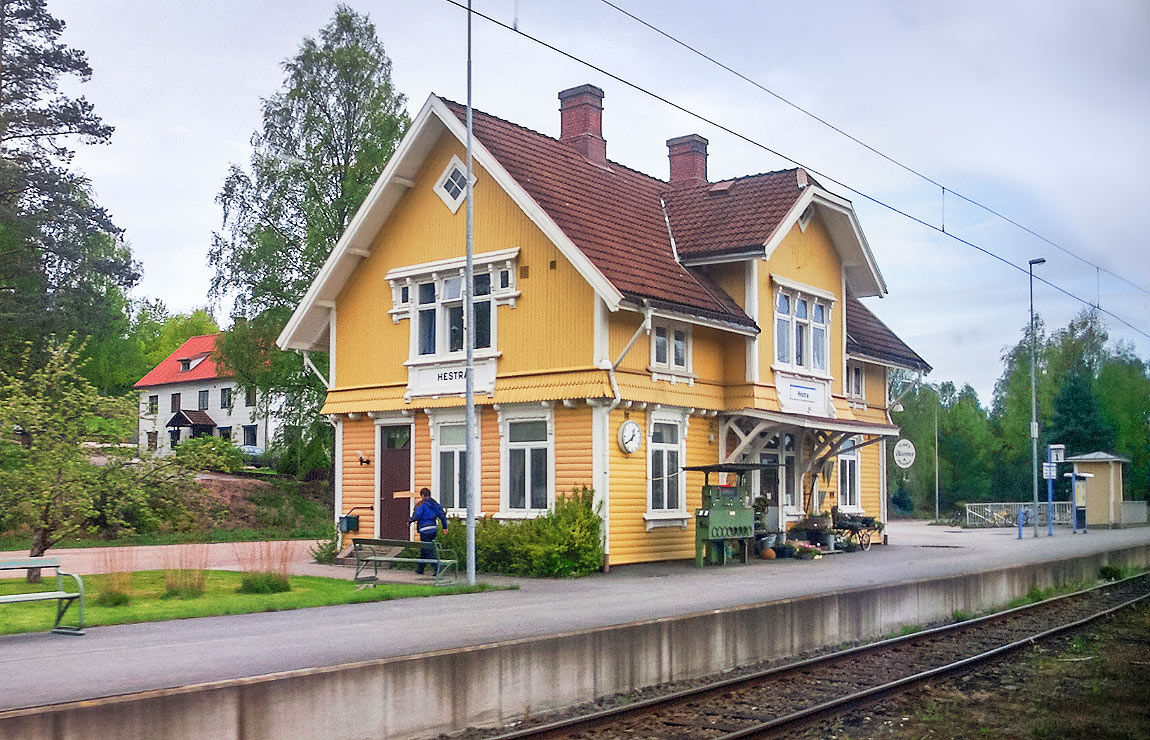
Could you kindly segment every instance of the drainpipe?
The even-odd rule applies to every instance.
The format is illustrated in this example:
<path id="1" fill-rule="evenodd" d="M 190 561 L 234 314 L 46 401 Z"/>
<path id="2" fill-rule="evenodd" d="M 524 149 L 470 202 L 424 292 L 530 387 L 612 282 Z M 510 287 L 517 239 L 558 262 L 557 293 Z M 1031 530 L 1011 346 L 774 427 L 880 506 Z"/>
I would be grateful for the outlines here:
<path id="1" fill-rule="evenodd" d="M 650 307 L 648 302 L 644 300 L 644 319 L 618 358 L 612 365 L 605 359 L 603 364 L 607 366 L 602 368 L 608 371 L 614 398 L 607 408 L 608 417 L 620 404 L 622 399 L 615 372 L 624 360 L 643 332 L 650 334 L 653 311 Z"/>

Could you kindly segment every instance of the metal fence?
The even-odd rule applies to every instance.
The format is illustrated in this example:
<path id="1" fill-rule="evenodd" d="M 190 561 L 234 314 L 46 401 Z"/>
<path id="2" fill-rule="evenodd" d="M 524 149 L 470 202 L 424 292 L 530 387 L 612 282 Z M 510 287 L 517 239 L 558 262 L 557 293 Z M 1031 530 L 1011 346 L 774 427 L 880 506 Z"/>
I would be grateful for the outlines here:
<path id="1" fill-rule="evenodd" d="M 1033 509 L 1033 502 L 1005 502 L 1001 503 L 982 503 L 966 504 L 966 527 L 1016 527 L 1024 511 L 1027 525 L 1032 523 L 1030 516 Z M 1071 502 L 1054 502 L 1054 525 L 1071 526 Z M 1038 524 L 1046 527 L 1048 516 L 1048 505 L 1041 501 L 1038 510 Z"/>

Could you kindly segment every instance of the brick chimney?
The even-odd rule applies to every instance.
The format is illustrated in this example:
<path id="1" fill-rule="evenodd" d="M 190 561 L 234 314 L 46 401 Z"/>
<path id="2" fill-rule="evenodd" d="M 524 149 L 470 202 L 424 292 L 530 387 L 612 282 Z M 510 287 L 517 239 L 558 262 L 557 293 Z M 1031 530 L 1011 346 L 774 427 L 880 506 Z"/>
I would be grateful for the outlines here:
<path id="1" fill-rule="evenodd" d="M 602 135 L 602 100 L 604 96 L 604 91 L 593 85 L 585 84 L 580 86 L 561 91 L 558 95 L 560 102 L 561 124 L 561 141 L 571 146 L 592 163 L 606 166 L 606 142 Z"/>
<path id="2" fill-rule="evenodd" d="M 708 140 L 697 134 L 693 134 L 671 139 L 666 142 L 668 149 L 670 164 L 670 183 L 678 185 L 702 185 L 707 183 L 707 174 L 706 169 Z"/>

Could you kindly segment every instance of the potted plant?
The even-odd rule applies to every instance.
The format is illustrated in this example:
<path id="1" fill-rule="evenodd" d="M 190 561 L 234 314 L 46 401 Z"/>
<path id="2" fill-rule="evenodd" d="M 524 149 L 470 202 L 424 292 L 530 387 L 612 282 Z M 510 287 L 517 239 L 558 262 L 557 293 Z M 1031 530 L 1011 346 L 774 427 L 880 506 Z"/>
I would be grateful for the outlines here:
<path id="1" fill-rule="evenodd" d="M 821 553 L 818 548 L 810 545 L 806 545 L 799 543 L 794 546 L 795 557 L 804 560 L 812 560 L 817 557 L 821 557 Z"/>

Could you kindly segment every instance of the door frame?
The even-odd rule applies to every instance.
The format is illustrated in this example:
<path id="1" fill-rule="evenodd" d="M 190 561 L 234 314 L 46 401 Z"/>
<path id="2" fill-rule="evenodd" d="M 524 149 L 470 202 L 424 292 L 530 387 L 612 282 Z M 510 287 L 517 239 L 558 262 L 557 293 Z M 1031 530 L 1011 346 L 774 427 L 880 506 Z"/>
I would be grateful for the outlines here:
<path id="1" fill-rule="evenodd" d="M 376 463 L 373 476 L 374 480 L 374 497 L 373 501 L 376 514 L 373 518 L 373 538 L 380 538 L 380 522 L 382 510 L 381 503 L 381 471 L 380 462 L 382 449 L 381 426 L 408 426 L 410 430 L 409 490 L 413 490 L 415 477 L 415 456 L 416 438 L 415 420 L 410 412 L 402 412 L 398 414 L 386 415 L 373 415 L 374 425 L 374 459 Z"/>

